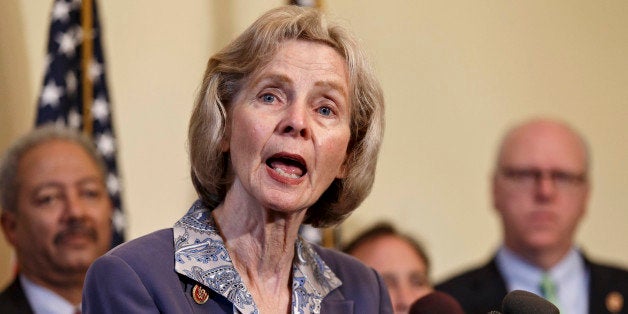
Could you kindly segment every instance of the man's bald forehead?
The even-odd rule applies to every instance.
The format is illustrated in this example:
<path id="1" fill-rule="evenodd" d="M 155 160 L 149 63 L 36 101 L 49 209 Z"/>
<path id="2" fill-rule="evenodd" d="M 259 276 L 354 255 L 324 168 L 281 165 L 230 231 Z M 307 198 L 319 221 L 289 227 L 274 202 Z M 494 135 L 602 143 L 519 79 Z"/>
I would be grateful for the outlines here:
<path id="1" fill-rule="evenodd" d="M 550 136 L 560 138 L 562 143 L 571 144 L 579 151 L 583 154 L 585 170 L 588 170 L 590 157 L 587 143 L 581 134 L 568 124 L 562 121 L 550 119 L 538 118 L 525 121 L 509 129 L 504 136 L 499 147 L 496 163 L 498 167 L 502 165 L 507 154 L 516 145 L 523 145 L 540 140 L 544 137 Z"/>

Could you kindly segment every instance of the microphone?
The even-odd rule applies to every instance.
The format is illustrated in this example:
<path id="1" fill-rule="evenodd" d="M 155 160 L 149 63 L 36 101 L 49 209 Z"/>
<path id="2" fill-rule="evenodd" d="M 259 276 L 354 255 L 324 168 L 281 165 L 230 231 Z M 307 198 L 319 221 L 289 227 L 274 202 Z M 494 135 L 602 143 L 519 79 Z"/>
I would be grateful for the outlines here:
<path id="1" fill-rule="evenodd" d="M 460 304 L 450 295 L 439 291 L 434 291 L 415 301 L 410 308 L 409 314 L 465 314 Z"/>
<path id="2" fill-rule="evenodd" d="M 554 304 L 535 294 L 527 291 L 519 290 L 513 290 L 505 296 L 502 302 L 502 310 L 503 314 L 560 314 L 559 309 Z"/>

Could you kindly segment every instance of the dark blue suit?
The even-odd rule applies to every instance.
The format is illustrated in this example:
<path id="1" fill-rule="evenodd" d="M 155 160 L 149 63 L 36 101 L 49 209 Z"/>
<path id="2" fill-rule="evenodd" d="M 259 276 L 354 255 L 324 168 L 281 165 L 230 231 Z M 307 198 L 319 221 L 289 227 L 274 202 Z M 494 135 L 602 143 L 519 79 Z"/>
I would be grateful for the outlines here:
<path id="1" fill-rule="evenodd" d="M 32 314 L 33 312 L 28 301 L 19 281 L 19 277 L 15 277 L 17 278 L 0 294 L 0 313 L 7 314 Z"/>
<path id="2" fill-rule="evenodd" d="M 208 289 L 210 296 L 208 301 L 201 305 L 197 304 L 192 297 L 192 289 L 197 283 L 191 279 L 174 272 L 174 246 L 172 229 L 163 229 L 120 246 L 95 261 L 88 272 L 84 288 L 83 303 L 84 313 L 233 313 L 232 305 L 228 300 Z M 388 293 L 380 276 L 373 270 L 365 266 L 353 258 L 336 251 L 314 246 L 317 253 L 343 283 L 340 287 L 330 292 L 323 300 L 321 306 L 321 313 L 393 313 Z"/>
<path id="3" fill-rule="evenodd" d="M 435 289 L 448 293 L 458 300 L 467 314 L 479 313 L 484 314 L 490 311 L 500 311 L 502 300 L 507 293 L 506 284 L 493 258 L 487 264 L 460 274 L 437 285 Z M 614 294 L 622 295 L 624 300 L 628 297 L 628 271 L 615 267 L 593 263 L 585 257 L 585 264 L 590 274 L 589 297 L 589 313 L 594 314 L 611 313 L 607 307 L 606 300 Z M 628 305 L 624 305 L 620 312 L 614 313 L 628 313 Z"/>

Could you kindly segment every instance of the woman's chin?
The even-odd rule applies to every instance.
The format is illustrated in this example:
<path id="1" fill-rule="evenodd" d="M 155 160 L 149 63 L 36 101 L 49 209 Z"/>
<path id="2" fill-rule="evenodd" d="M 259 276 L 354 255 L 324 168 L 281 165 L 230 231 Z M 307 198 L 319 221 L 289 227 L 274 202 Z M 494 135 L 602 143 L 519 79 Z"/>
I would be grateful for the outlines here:
<path id="1" fill-rule="evenodd" d="M 277 213 L 281 213 L 287 215 L 294 215 L 304 213 L 311 204 L 302 202 L 301 200 L 294 199 L 289 196 L 285 196 L 283 197 L 274 197 L 270 198 L 264 203 L 263 207 L 268 209 L 273 212 Z"/>

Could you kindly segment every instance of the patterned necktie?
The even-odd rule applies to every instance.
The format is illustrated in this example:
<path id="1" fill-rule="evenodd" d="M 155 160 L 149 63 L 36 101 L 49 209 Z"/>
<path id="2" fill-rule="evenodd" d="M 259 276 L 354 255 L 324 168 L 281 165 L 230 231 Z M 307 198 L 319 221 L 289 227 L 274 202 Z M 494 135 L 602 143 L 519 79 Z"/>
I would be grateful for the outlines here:
<path id="1" fill-rule="evenodd" d="M 544 273 L 541 278 L 540 289 L 541 292 L 543 297 L 558 307 L 558 302 L 557 289 L 556 285 L 551 278 L 548 273 Z"/>

